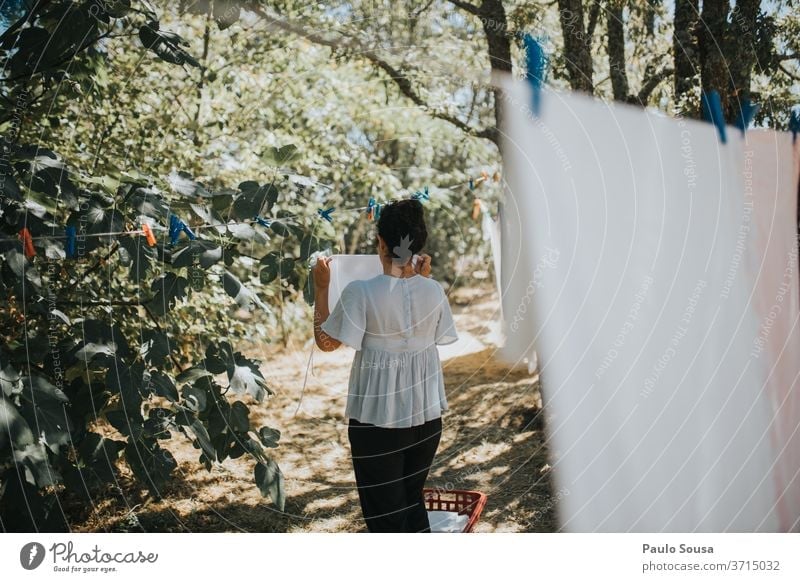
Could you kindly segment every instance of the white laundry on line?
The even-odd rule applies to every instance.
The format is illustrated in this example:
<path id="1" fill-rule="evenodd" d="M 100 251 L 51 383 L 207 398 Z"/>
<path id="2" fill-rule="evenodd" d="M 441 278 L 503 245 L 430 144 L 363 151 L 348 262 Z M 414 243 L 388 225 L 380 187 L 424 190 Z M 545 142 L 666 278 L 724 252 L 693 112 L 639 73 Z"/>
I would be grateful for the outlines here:
<path id="1" fill-rule="evenodd" d="M 526 84 L 507 82 L 503 148 L 508 189 L 502 215 L 501 285 L 506 341 L 501 353 L 512 362 L 538 352 L 555 483 L 564 494 L 558 506 L 562 530 L 576 531 L 797 531 L 800 514 L 797 379 L 800 368 L 796 331 L 798 286 L 796 265 L 786 277 L 780 324 L 773 323 L 760 351 L 754 350 L 778 290 L 772 277 L 792 262 L 782 254 L 793 246 L 796 229 L 797 160 L 788 135 L 766 132 L 748 132 L 749 144 L 731 127 L 727 144 L 720 143 L 714 126 L 618 104 L 606 104 L 582 95 L 549 93 L 543 96 L 539 117 L 529 117 L 530 90 Z M 752 149 L 752 173 L 767 193 L 746 190 L 746 149 Z M 772 217 L 771 234 L 777 241 L 764 248 L 765 220 Z M 767 266 L 759 271 L 761 250 L 769 250 Z"/>
<path id="2" fill-rule="evenodd" d="M 328 295 L 329 310 L 332 312 L 339 299 L 341 292 L 352 280 L 366 280 L 383 273 L 383 267 L 378 255 L 346 255 L 332 255 L 330 264 L 331 276 Z"/>

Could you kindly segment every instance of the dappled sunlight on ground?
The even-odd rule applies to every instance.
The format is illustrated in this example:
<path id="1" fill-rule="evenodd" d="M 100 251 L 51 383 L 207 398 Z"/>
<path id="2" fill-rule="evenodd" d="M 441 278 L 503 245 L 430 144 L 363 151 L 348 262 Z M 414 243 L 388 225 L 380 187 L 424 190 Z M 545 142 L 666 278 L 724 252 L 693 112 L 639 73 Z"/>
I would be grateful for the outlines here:
<path id="1" fill-rule="evenodd" d="M 345 347 L 326 354 L 315 349 L 305 391 L 303 387 L 311 345 L 306 348 L 260 355 L 265 361 L 263 372 L 276 394 L 259 407 L 251 407 L 251 424 L 255 427 L 267 425 L 281 430 L 280 448 L 269 450 L 286 476 L 287 502 L 283 515 L 259 493 L 253 479 L 253 463 L 247 457 L 228 461 L 208 472 L 196 463 L 201 452 L 178 434 L 167 445 L 177 458 L 183 478 L 169 485 L 159 501 L 123 482 L 117 497 L 98 506 L 76 530 L 81 531 L 291 531 L 348 532 L 364 531 L 352 467 L 343 415 L 353 350 Z M 441 348 L 449 410 L 443 418 L 444 433 L 428 482 L 428 487 L 481 490 L 489 497 L 476 532 L 555 531 L 556 518 L 551 495 L 538 377 L 521 368 L 512 369 L 495 358 L 493 321 L 497 318 L 497 297 L 491 292 L 465 288 L 450 295 L 461 341 Z"/>

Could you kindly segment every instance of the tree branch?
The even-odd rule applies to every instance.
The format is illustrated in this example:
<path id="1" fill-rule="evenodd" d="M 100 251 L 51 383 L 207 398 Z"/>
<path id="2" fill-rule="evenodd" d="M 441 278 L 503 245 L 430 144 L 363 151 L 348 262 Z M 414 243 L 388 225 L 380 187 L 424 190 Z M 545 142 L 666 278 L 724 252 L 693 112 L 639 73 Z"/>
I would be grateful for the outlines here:
<path id="1" fill-rule="evenodd" d="M 159 333 L 165 336 L 167 335 L 165 331 L 162 328 L 157 318 L 147 304 L 141 304 L 148 316 L 155 325 Z M 169 356 L 178 373 L 182 373 L 183 370 L 174 354 L 173 354 L 171 350 L 169 352 Z"/>
<path id="2" fill-rule="evenodd" d="M 659 72 L 652 75 L 645 79 L 639 92 L 635 98 L 640 104 L 644 105 L 648 100 L 651 95 L 661 82 L 670 77 L 674 73 L 674 69 L 670 67 L 666 67 Z"/>
<path id="3" fill-rule="evenodd" d="M 480 8 L 469 3 L 459 0 L 447 0 L 452 4 L 459 8 L 468 12 L 474 15 L 479 15 Z"/>
<path id="4" fill-rule="evenodd" d="M 487 139 L 496 143 L 496 133 L 492 128 L 478 129 L 471 126 L 453 115 L 431 108 L 414 88 L 407 75 L 385 60 L 372 50 L 365 47 L 358 42 L 351 38 L 341 39 L 332 39 L 313 31 L 307 30 L 303 25 L 289 21 L 266 11 L 261 5 L 248 5 L 249 9 L 268 21 L 268 27 L 291 33 L 304 38 L 315 44 L 350 51 L 367 60 L 382 70 L 391 78 L 402 94 L 418 106 L 424 109 L 433 117 L 447 122 L 471 136 Z"/>
<path id="5" fill-rule="evenodd" d="M 14 34 L 26 23 L 33 20 L 32 19 L 35 13 L 40 12 L 50 4 L 52 0 L 40 0 L 34 4 L 34 6 L 22 17 L 15 22 L 6 30 L 0 36 L 0 44 L 4 43 L 9 38 Z"/>
<path id="6" fill-rule="evenodd" d="M 110 29 L 102 34 L 81 45 L 72 52 L 63 56 L 58 60 L 48 64 L 42 69 L 20 74 L 13 77 L 5 78 L 0 79 L 0 82 L 8 83 L 17 81 L 24 78 L 32 78 L 34 75 L 41 74 L 49 70 L 52 70 L 74 59 L 80 53 L 99 41 L 110 36 L 113 29 Z"/>
<path id="7" fill-rule="evenodd" d="M 778 68 L 788 76 L 796 80 L 800 80 L 800 76 L 792 72 L 788 69 L 781 63 L 778 63 Z"/>
<path id="8" fill-rule="evenodd" d="M 603 0 L 596 0 L 591 8 L 588 19 L 586 35 L 590 44 L 597 24 L 599 19 L 601 4 Z"/>

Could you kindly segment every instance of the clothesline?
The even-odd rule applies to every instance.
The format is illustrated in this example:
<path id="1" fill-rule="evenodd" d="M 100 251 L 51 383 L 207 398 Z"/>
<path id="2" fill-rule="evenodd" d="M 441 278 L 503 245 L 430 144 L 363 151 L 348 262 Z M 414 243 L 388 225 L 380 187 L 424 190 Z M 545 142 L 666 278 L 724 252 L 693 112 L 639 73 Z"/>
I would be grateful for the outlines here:
<path id="1" fill-rule="evenodd" d="M 79 239 L 115 236 L 126 236 L 141 235 L 146 237 L 149 246 L 155 246 L 157 242 L 153 229 L 168 233 L 171 245 L 176 244 L 181 232 L 185 233 L 192 241 L 196 238 L 195 231 L 224 228 L 242 224 L 259 224 L 267 228 L 275 221 L 283 222 L 291 221 L 310 216 L 308 213 L 297 213 L 279 217 L 267 218 L 256 216 L 251 219 L 236 220 L 215 224 L 202 224 L 190 227 L 174 214 L 170 214 L 170 223 L 168 227 L 143 222 L 140 229 L 89 233 L 81 233 Z M 332 213 L 360 213 L 367 212 L 370 219 L 378 219 L 382 207 L 389 202 L 405 199 L 429 200 L 431 195 L 427 186 L 408 197 L 398 197 L 379 202 L 370 197 L 368 205 L 338 209 L 334 206 L 325 209 L 320 207 L 316 212 L 319 217 L 331 223 L 333 222 Z M 74 226 L 65 226 L 65 234 L 56 234 L 32 236 L 26 227 L 22 228 L 17 237 L 0 237 L 0 242 L 22 242 L 24 251 L 28 258 L 35 256 L 34 241 L 55 240 L 66 241 L 68 249 L 67 256 L 70 257 L 69 248 L 75 244 L 78 234 Z M 440 188 L 442 190 L 453 190 L 466 186 L 472 191 L 478 186 L 490 179 L 488 172 L 482 171 L 480 177 Z M 495 172 L 490 178 L 496 182 L 501 178 L 499 172 Z M 474 204 L 481 204 L 476 194 Z"/>
<path id="2" fill-rule="evenodd" d="M 195 236 L 194 232 L 213 228 L 217 229 L 239 224 L 260 224 L 266 228 L 276 221 L 287 222 L 314 215 L 309 213 L 298 213 L 268 219 L 257 216 L 250 219 L 234 220 L 217 224 L 202 224 L 190 227 L 174 215 L 170 215 L 170 227 L 161 227 L 160 225 L 143 223 L 140 229 L 87 233 L 80 235 L 81 240 L 88 238 L 141 235 L 146 236 L 151 247 L 156 245 L 153 228 L 170 234 L 171 244 L 175 243 L 180 232 L 185 232 L 190 239 L 194 240 Z M 319 217 L 329 222 L 334 222 L 331 215 L 335 213 L 369 213 L 371 219 L 377 219 L 383 206 L 389 202 L 409 198 L 401 197 L 378 202 L 373 198 L 369 198 L 369 203 L 365 206 L 338 209 L 334 206 L 326 209 L 320 208 L 315 212 Z M 32 236 L 26 227 L 21 229 L 18 237 L 0 237 L 0 242 L 14 242 L 21 241 L 26 245 L 35 241 L 52 240 L 70 241 L 77 238 L 77 233 L 68 226 L 66 234 L 56 234 Z M 488 172 L 482 171 L 480 177 L 448 186 L 442 186 L 440 190 L 453 190 L 466 186 L 473 190 L 482 183 L 489 180 Z M 422 201 L 431 199 L 428 186 L 412 194 L 410 198 Z M 500 177 L 499 171 L 492 175 L 492 181 L 499 181 Z"/>

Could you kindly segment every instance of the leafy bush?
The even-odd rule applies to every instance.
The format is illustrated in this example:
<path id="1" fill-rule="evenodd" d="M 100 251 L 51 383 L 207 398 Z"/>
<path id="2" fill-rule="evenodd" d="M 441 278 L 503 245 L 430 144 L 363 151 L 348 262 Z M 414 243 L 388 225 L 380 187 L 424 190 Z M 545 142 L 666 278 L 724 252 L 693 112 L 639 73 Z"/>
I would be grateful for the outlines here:
<path id="1" fill-rule="evenodd" d="M 196 66 L 179 36 L 161 29 L 146 1 L 133 12 L 131 2 L 63 2 L 42 3 L 0 36 L 0 54 L 15 85 L 3 98 L 15 106 L 0 117 L 5 136 L 0 169 L 0 287 L 5 299 L 0 314 L 0 527 L 5 530 L 59 530 L 67 527 L 59 499 L 66 494 L 89 499 L 118 479 L 121 461 L 156 498 L 161 495 L 178 465 L 165 443 L 182 432 L 199 451 L 199 462 L 210 470 L 214 464 L 248 455 L 254 460 L 254 483 L 283 511 L 285 499 L 283 474 L 267 450 L 279 446 L 280 432 L 272 427 L 254 425 L 247 402 L 260 404 L 272 393 L 257 363 L 231 347 L 224 308 L 203 314 L 207 326 L 200 358 L 192 348 L 197 339 L 185 336 L 182 309 L 193 296 L 219 297 L 220 288 L 241 309 L 267 310 L 267 306 L 246 283 L 247 265 L 260 264 L 260 281 L 290 291 L 304 290 L 308 282 L 307 258 L 329 243 L 279 206 L 282 195 L 295 206 L 298 192 L 289 183 L 246 181 L 233 188 L 211 189 L 183 172 L 172 173 L 166 181 L 138 172 L 110 170 L 98 174 L 74 167 L 50 149 L 31 143 L 15 143 L 19 123 L 31 101 L 48 98 L 77 71 L 91 71 L 94 43 L 114 29 L 134 28 L 145 46 L 166 62 Z M 140 230 L 148 224 L 158 240 L 152 247 Z M 283 217 L 269 224 L 254 220 L 261 215 Z M 292 152 L 285 148 L 276 152 L 277 163 Z M 63 65 L 74 60 L 72 74 Z M 186 229 L 176 216 L 186 217 Z"/>

